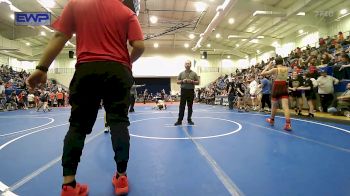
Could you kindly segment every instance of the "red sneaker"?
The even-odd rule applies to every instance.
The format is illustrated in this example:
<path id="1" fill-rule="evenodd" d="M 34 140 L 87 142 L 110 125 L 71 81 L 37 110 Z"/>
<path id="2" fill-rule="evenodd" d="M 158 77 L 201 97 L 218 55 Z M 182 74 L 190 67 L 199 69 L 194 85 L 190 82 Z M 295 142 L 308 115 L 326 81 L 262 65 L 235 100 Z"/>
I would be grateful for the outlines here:
<path id="1" fill-rule="evenodd" d="M 284 129 L 284 130 L 288 131 L 292 131 L 292 128 L 290 123 L 286 123 Z"/>
<path id="2" fill-rule="evenodd" d="M 268 118 L 267 117 L 266 122 L 267 122 L 272 126 L 274 126 L 274 119 Z"/>
<path id="3" fill-rule="evenodd" d="M 77 183 L 75 188 L 74 188 L 70 186 L 66 186 L 64 185 L 61 192 L 61 196 L 86 196 L 88 195 L 88 191 L 89 191 L 88 185 L 84 184 L 81 184 Z"/>
<path id="4" fill-rule="evenodd" d="M 119 176 L 117 180 L 116 175 L 114 175 L 112 180 L 112 184 L 114 185 L 115 190 L 115 194 L 118 195 L 124 195 L 128 193 L 129 191 L 128 185 L 128 181 L 127 176 Z"/>

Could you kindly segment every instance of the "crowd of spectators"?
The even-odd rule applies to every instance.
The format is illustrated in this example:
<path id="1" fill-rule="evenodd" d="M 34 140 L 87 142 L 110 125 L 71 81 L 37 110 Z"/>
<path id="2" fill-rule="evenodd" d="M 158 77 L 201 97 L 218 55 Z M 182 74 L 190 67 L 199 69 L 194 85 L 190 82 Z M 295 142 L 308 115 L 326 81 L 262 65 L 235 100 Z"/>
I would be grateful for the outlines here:
<path id="1" fill-rule="evenodd" d="M 309 45 L 302 49 L 298 47 L 289 54 L 284 60 L 284 64 L 288 66 L 290 75 L 289 82 L 290 107 L 295 109 L 296 115 L 303 115 L 302 112 L 304 105 L 302 95 L 305 94 L 309 111 L 309 116 L 313 117 L 316 109 L 322 112 L 329 112 L 348 115 L 350 110 L 350 93 L 349 89 L 350 85 L 346 86 L 346 83 L 350 82 L 350 36 L 344 37 L 344 33 L 340 32 L 334 38 L 328 37 L 319 39 L 319 47 L 310 47 Z M 271 88 L 265 85 L 271 85 L 274 78 L 272 77 L 263 78 L 260 74 L 267 64 L 274 62 L 274 58 L 270 58 L 265 62 L 263 61 L 247 69 L 239 70 L 229 75 L 222 76 L 204 88 L 196 89 L 196 97 L 199 102 L 204 102 L 208 104 L 214 104 L 215 97 L 228 96 L 231 92 L 235 97 L 234 102 L 240 111 L 257 110 L 264 111 L 266 96 L 270 94 Z M 336 104 L 340 94 L 342 104 L 341 108 Z M 240 103 L 240 97 L 243 97 L 243 103 Z M 233 89 L 228 93 L 230 85 Z M 266 80 L 270 81 L 266 84 Z"/>
<path id="2" fill-rule="evenodd" d="M 25 82 L 26 78 L 30 75 L 25 71 L 15 71 L 11 66 L 5 65 L 1 65 L 0 70 L 0 111 L 8 111 L 20 109 L 37 108 L 38 112 L 42 105 L 54 107 L 68 106 L 68 98 L 69 96 L 67 90 L 60 85 L 54 80 L 48 80 L 46 84 L 42 87 L 35 90 L 35 92 L 31 93 L 27 90 Z M 44 111 L 49 111 L 48 107 L 44 107 Z"/>
<path id="3" fill-rule="evenodd" d="M 335 37 L 319 38 L 318 47 L 307 46 L 304 48 L 297 48 L 284 58 L 284 64 L 288 65 L 290 75 L 289 84 L 290 99 L 291 107 L 294 108 L 297 115 L 302 115 L 303 105 L 302 93 L 306 95 L 307 103 L 309 107 L 309 116 L 313 116 L 315 110 L 317 109 L 322 112 L 343 113 L 350 110 L 346 103 L 349 102 L 349 89 L 350 85 L 346 86 L 346 82 L 350 82 L 350 36 L 346 36 L 340 31 Z M 246 69 L 238 70 L 234 73 L 220 77 L 205 87 L 196 89 L 196 101 L 214 105 L 215 98 L 227 96 L 231 94 L 235 96 L 234 103 L 240 111 L 257 110 L 264 111 L 264 105 L 271 107 L 266 97 L 270 94 L 273 77 L 264 77 L 260 76 L 261 72 L 268 63 L 273 63 L 274 57 Z M 67 106 L 69 94 L 62 86 L 49 79 L 46 86 L 36 90 L 32 95 L 26 90 L 25 79 L 30 75 L 24 71 L 16 71 L 11 67 L 7 65 L 1 65 L 0 70 L 0 110 L 6 110 L 27 109 L 32 107 L 39 108 L 41 102 L 47 102 L 47 106 L 56 107 Z M 137 101 L 142 102 L 153 101 L 160 98 L 166 101 L 170 101 L 177 100 L 179 95 L 166 94 L 164 90 L 153 94 L 146 90 L 137 95 Z M 337 85 L 340 81 L 343 85 L 342 94 L 340 95 L 342 108 L 338 108 L 338 100 L 334 85 Z"/>

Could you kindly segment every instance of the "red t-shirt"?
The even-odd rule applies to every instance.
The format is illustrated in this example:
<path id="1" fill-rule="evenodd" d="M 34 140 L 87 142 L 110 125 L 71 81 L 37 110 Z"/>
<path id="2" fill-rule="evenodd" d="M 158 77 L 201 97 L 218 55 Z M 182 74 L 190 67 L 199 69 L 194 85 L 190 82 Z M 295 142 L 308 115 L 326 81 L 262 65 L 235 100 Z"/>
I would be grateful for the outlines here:
<path id="1" fill-rule="evenodd" d="M 68 36 L 71 37 L 73 33 L 76 33 L 77 53 L 77 63 L 100 61 L 116 61 L 128 66 L 131 70 L 131 65 L 129 53 L 127 47 L 127 41 L 143 40 L 143 34 L 137 16 L 119 0 L 69 0 L 60 17 L 52 24 L 53 28 L 60 32 L 64 33 Z"/>
<path id="2" fill-rule="evenodd" d="M 316 66 L 312 65 L 309 65 L 309 73 L 315 73 L 317 70 Z"/>

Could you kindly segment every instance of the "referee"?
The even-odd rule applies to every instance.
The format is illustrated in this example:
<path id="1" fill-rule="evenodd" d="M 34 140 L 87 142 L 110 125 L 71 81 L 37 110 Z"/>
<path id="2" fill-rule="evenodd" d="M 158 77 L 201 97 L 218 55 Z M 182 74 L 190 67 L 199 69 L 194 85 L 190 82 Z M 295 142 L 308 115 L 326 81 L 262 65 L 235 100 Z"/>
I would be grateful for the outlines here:
<path id="1" fill-rule="evenodd" d="M 189 125 L 194 125 L 194 124 L 191 118 L 193 110 L 192 109 L 194 97 L 194 86 L 199 84 L 199 80 L 197 74 L 193 71 L 191 69 L 191 62 L 192 61 L 188 60 L 185 63 L 185 68 L 186 70 L 180 73 L 178 77 L 177 84 L 181 84 L 181 96 L 179 110 L 179 114 L 177 122 L 173 125 L 177 126 L 182 124 L 182 120 L 183 120 L 186 103 L 187 101 L 188 111 L 188 115 L 187 120 Z"/>

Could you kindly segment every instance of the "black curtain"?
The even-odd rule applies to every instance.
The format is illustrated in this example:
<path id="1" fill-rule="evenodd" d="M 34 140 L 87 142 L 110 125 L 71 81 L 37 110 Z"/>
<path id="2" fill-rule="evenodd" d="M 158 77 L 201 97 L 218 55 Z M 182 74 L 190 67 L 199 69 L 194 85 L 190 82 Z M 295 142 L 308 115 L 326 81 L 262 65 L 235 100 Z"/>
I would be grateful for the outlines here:
<path id="1" fill-rule="evenodd" d="M 148 89 L 149 93 L 153 93 L 154 95 L 158 92 L 160 93 L 163 88 L 167 94 L 170 94 L 170 78 L 135 78 L 135 81 L 136 85 L 146 84 L 146 86 L 144 87 L 137 88 L 137 92 L 140 93 L 141 93 L 146 89 Z"/>

